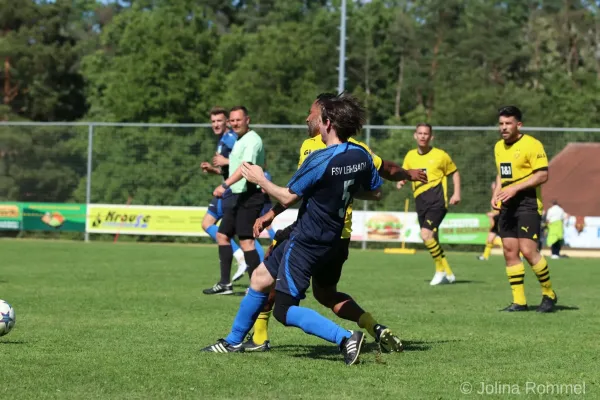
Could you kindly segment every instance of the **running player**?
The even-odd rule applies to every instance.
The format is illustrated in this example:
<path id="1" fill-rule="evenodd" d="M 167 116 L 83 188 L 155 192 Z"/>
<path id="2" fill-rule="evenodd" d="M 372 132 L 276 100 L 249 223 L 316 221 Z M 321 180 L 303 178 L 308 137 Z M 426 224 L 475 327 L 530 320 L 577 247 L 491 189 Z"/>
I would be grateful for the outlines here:
<path id="1" fill-rule="evenodd" d="M 287 207 L 304 198 L 296 224 L 286 245 L 277 247 L 266 261 L 253 273 L 248 294 L 242 301 L 230 334 L 203 350 L 219 353 L 245 351 L 242 342 L 267 300 L 268 294 L 274 285 L 276 292 L 274 315 L 276 319 L 286 326 L 299 327 L 305 332 L 319 337 L 338 345 L 348 366 L 357 363 L 365 336 L 361 331 L 354 332 L 346 330 L 312 310 L 298 306 L 312 280 L 316 282 L 326 273 L 332 259 L 337 256 L 336 245 L 340 239 L 347 207 L 354 197 L 377 200 L 381 198 L 380 187 L 382 183 L 369 153 L 361 146 L 348 142 L 348 138 L 356 134 L 363 124 L 365 111 L 352 96 L 343 95 L 337 98 L 326 100 L 320 110 L 319 129 L 327 148 L 311 155 L 292 178 L 285 189 L 267 181 L 260 167 L 244 163 L 242 169 L 245 178 L 260 185 L 283 205 Z"/>
<path id="2" fill-rule="evenodd" d="M 454 282 L 456 278 L 451 269 L 439 242 L 439 228 L 447 212 L 448 204 L 455 205 L 461 201 L 460 177 L 457 167 L 450 157 L 445 151 L 431 146 L 431 142 L 434 138 L 431 124 L 421 123 L 417 125 L 414 137 L 417 144 L 417 149 L 410 150 L 404 159 L 403 168 L 419 168 L 427 173 L 428 183 L 413 182 L 412 187 L 414 195 L 419 224 L 421 228 L 421 238 L 428 249 L 434 261 L 436 272 L 429 285 L 435 285 Z M 454 192 L 448 203 L 447 186 L 447 179 L 448 175 L 452 175 Z M 400 189 L 405 183 L 401 181 L 396 186 Z"/>

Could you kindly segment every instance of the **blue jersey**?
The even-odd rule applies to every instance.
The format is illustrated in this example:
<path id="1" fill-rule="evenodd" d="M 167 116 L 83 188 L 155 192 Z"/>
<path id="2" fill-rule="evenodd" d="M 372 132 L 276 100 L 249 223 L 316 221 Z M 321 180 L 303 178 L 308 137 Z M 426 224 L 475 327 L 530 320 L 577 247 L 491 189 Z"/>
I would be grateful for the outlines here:
<path id="1" fill-rule="evenodd" d="M 370 154 L 362 147 L 353 143 L 346 142 L 342 144 L 334 145 L 312 153 L 305 161 L 291 179 L 287 186 L 290 190 L 299 196 L 303 197 L 303 202 L 298 214 L 297 225 L 292 234 L 295 240 L 307 243 L 323 244 L 327 245 L 336 241 L 341 237 L 347 207 L 352 201 L 354 195 L 358 190 L 373 191 L 380 187 L 383 182 L 377 171 Z"/>
<path id="2" fill-rule="evenodd" d="M 232 130 L 229 130 L 222 135 L 219 141 L 217 146 L 216 153 L 228 158 L 238 138 L 236 133 Z M 222 175 L 226 180 L 229 176 L 229 166 L 220 167 L 222 171 Z"/>

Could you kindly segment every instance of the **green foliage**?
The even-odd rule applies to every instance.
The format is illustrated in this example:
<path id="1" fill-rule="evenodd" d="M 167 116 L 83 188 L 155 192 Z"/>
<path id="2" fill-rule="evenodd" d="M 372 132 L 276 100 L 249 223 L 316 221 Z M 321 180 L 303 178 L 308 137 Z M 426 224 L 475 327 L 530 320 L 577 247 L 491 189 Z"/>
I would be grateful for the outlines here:
<path id="1" fill-rule="evenodd" d="M 118 122 L 207 122 L 211 106 L 247 105 L 253 123 L 302 124 L 312 101 L 319 92 L 337 90 L 339 1 L 311 0 L 244 0 L 240 1 L 148 0 L 105 2 L 93 0 L 59 1 L 0 1 L 0 89 L 2 93 L 1 119 L 15 120 L 54 121 L 88 120 Z M 600 122 L 600 41 L 600 11 L 595 1 L 449 0 L 376 0 L 348 2 L 346 88 L 366 103 L 370 124 L 413 125 L 424 120 L 435 125 L 494 125 L 498 106 L 513 103 L 523 108 L 526 126 L 598 126 Z M 95 128 L 92 201 L 124 203 L 132 195 L 137 203 L 193 205 L 207 200 L 219 177 L 206 177 L 194 169 L 200 161 L 209 160 L 216 142 L 209 130 Z M 31 195 L 56 201 L 85 198 L 85 152 L 88 136 L 78 130 L 0 129 L 0 197 L 27 201 Z M 490 151 L 497 136 L 492 132 L 445 132 L 437 132 L 436 144 L 449 152 L 463 172 L 463 202 L 456 210 L 483 211 L 487 208 L 488 182 L 494 175 Z M 297 150 L 305 134 L 298 130 L 259 130 L 267 144 L 267 162 L 278 183 L 284 183 L 296 168 Z M 371 145 L 382 157 L 399 162 L 414 143 L 410 132 L 373 131 Z M 595 140 L 594 136 L 550 134 L 542 138 L 551 156 L 569 141 Z M 375 207 L 401 208 L 408 191 L 395 191 L 390 186 L 389 195 Z"/>

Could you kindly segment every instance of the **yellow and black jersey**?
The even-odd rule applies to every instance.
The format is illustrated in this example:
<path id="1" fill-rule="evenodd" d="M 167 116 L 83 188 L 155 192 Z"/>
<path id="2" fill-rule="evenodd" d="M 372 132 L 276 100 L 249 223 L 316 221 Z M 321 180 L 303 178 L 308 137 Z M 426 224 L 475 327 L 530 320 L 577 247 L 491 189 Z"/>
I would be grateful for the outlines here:
<path id="1" fill-rule="evenodd" d="M 446 209 L 448 204 L 447 187 L 447 176 L 457 171 L 457 167 L 448 154 L 443 150 L 433 147 L 426 153 L 420 154 L 416 148 L 408 152 L 404 160 L 402 168 L 407 169 L 419 169 L 423 171 L 427 174 L 428 183 L 412 182 L 412 188 L 414 193 L 416 208 L 418 213 L 430 209 Z"/>
<path id="2" fill-rule="evenodd" d="M 548 160 L 543 146 L 541 142 L 529 135 L 523 134 L 517 141 L 509 145 L 505 144 L 504 140 L 499 140 L 495 146 L 495 158 L 498 175 L 500 176 L 502 188 L 508 187 L 521 182 L 532 176 L 534 172 L 539 171 L 548 170 Z M 501 206 L 507 208 L 517 208 L 523 211 L 536 211 L 541 215 L 543 211 L 543 206 L 541 196 L 541 186 L 520 191 L 517 195 Z"/>
<path id="3" fill-rule="evenodd" d="M 305 160 L 312 152 L 326 148 L 326 146 L 322 139 L 321 134 L 314 137 L 306 139 L 301 146 L 298 167 L 299 168 Z M 348 239 L 351 237 L 352 227 L 352 203 L 350 203 L 347 209 L 345 217 L 345 224 L 343 229 L 341 239 Z M 378 170 L 380 169 L 383 161 L 380 157 L 373 153 L 371 149 L 364 143 L 349 137 L 349 142 L 356 144 L 362 147 L 370 153 L 372 157 L 374 166 Z"/>

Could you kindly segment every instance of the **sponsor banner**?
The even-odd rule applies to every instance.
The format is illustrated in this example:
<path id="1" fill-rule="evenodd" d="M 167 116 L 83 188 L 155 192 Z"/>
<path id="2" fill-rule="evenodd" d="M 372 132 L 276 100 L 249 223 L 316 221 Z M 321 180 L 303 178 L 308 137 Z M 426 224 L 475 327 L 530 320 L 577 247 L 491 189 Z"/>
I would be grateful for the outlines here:
<path id="1" fill-rule="evenodd" d="M 353 211 L 353 229 L 352 240 L 358 240 L 394 242 L 421 243 L 420 230 L 417 214 L 413 212 L 373 212 Z M 484 214 L 456 214 L 448 213 L 440 227 L 440 241 L 444 243 L 461 244 L 484 244 L 490 228 L 489 218 Z"/>
<path id="2" fill-rule="evenodd" d="M 600 217 L 583 217 L 583 226 L 577 226 L 578 222 L 575 217 L 571 217 L 564 226 L 564 240 L 566 245 L 573 248 L 600 248 Z"/>
<path id="3" fill-rule="evenodd" d="M 88 233 L 98 233 L 140 235 L 190 236 L 208 236 L 203 230 L 201 224 L 207 209 L 206 207 L 187 207 L 108 205 L 103 204 L 92 204 L 88 206 L 87 229 Z"/>
<path id="4" fill-rule="evenodd" d="M 86 208 L 86 204 L 56 203 L 21 203 L 23 218 L 23 230 L 30 231 L 54 231 L 77 232 L 85 232 Z"/>
<path id="5" fill-rule="evenodd" d="M 22 226 L 22 212 L 21 207 L 19 203 L 6 203 L 2 202 L 0 205 L 0 230 L 21 230 Z"/>

